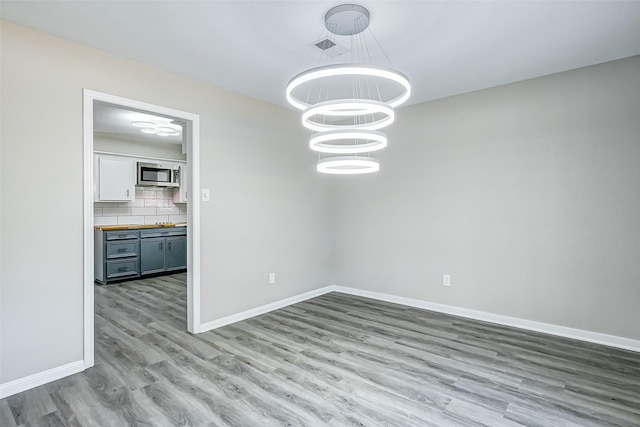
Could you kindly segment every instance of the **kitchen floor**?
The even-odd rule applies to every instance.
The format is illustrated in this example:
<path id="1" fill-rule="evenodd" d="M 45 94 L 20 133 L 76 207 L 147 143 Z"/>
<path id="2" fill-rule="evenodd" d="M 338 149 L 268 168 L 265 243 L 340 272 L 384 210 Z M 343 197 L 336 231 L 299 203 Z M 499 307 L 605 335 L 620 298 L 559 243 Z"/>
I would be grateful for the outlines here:
<path id="1" fill-rule="evenodd" d="M 212 331 L 196 335 L 186 333 L 186 273 L 172 275 L 96 287 L 96 366 L 86 371 L 0 401 L 0 426 L 5 427 L 20 425 L 77 426 L 273 426 L 277 425 L 336 426 L 358 425 L 377 426 L 640 426 L 640 354 L 337 293 L 328 294 Z"/>

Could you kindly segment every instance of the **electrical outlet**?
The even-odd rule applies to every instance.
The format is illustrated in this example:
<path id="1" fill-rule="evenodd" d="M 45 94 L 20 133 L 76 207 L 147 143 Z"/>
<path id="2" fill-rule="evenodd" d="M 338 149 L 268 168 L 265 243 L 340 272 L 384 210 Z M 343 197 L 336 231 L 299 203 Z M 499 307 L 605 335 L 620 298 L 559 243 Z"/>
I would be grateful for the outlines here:
<path id="1" fill-rule="evenodd" d="M 449 275 L 444 275 L 443 278 L 443 286 L 449 287 L 450 285 L 451 287 L 451 276 Z"/>
<path id="2" fill-rule="evenodd" d="M 269 273 L 269 285 L 271 285 L 275 284 L 275 273 Z"/>

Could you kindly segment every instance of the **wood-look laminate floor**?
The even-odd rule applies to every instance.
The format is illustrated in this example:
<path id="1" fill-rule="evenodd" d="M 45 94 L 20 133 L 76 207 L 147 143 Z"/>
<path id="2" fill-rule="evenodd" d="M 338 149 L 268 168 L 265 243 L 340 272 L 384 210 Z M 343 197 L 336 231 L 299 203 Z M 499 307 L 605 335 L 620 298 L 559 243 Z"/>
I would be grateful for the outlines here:
<path id="1" fill-rule="evenodd" d="M 296 425 L 317 426 L 640 426 L 640 354 L 634 353 L 341 294 L 329 294 L 220 329 L 194 336 L 186 333 L 186 273 L 96 288 L 96 365 L 88 371 L 0 400 L 0 426 L 7 427 L 19 425 L 42 426 L 257 426 Z"/>

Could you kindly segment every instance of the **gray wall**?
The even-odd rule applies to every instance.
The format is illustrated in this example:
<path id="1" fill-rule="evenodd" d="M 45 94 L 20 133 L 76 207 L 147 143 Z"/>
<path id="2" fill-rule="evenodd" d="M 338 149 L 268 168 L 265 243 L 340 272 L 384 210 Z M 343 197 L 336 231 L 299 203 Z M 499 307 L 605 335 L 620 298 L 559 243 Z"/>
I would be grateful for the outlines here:
<path id="1" fill-rule="evenodd" d="M 86 88 L 199 114 L 201 118 L 201 186 L 212 190 L 212 202 L 202 204 L 202 322 L 206 322 L 333 283 L 631 338 L 640 340 L 639 233 L 638 224 L 640 161 L 640 61 L 637 57 L 402 109 L 389 133 L 391 144 L 381 155 L 382 171 L 374 176 L 328 177 L 315 174 L 315 157 L 308 150 L 298 114 L 118 57 L 2 21 L 0 154 L 0 383 L 6 382 L 82 359 L 82 178 L 82 88 Z M 453 275 L 452 288 L 441 287 L 442 273 Z M 266 286 L 268 272 L 277 272 L 277 285 Z M 59 165 L 53 184 L 47 167 Z M 54 204 L 62 208 L 48 213 L 41 207 Z"/>
<path id="2" fill-rule="evenodd" d="M 329 214 L 327 185 L 314 171 L 315 158 L 305 146 L 307 135 L 299 124 L 299 114 L 222 90 L 145 65 L 21 27 L 1 20 L 1 88 L 1 193 L 0 383 L 6 382 L 82 359 L 83 305 L 83 181 L 82 88 L 89 89 L 199 114 L 201 119 L 201 186 L 212 190 L 212 201 L 201 206 L 202 322 L 207 321 L 324 286 L 329 275 L 329 242 L 325 232 Z M 277 273 L 277 285 L 267 286 L 268 272 Z M 52 204 L 61 208 L 51 212 L 42 208 Z M 50 167 L 55 167 L 55 177 L 51 176 Z"/>
<path id="3" fill-rule="evenodd" d="M 396 295 L 640 340 L 640 56 L 617 61 L 400 109 L 389 135 L 389 146 L 380 156 L 382 169 L 377 175 L 341 178 L 337 284 Z M 442 287 L 442 274 L 452 274 L 452 287 Z"/>

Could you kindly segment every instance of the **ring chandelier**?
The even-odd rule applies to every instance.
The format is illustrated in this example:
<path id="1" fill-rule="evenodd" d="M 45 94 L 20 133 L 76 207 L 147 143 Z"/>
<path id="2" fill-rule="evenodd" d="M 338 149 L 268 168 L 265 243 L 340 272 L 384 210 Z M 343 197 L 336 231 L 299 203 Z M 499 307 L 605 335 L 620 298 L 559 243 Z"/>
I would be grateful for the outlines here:
<path id="1" fill-rule="evenodd" d="M 395 117 L 394 108 L 405 102 L 411 94 L 411 87 L 408 77 L 392 68 L 372 64 L 369 48 L 364 32 L 369 26 L 369 11 L 360 5 L 345 4 L 330 9 L 325 16 L 325 26 L 329 37 L 314 45 L 325 51 L 323 55 L 333 58 L 326 50 L 342 43 L 346 36 L 351 47 L 351 61 L 347 63 L 329 64 L 312 68 L 297 75 L 290 80 L 286 89 L 286 98 L 293 107 L 302 111 L 302 125 L 313 132 L 309 140 L 309 147 L 320 154 L 316 171 L 331 174 L 361 174 L 379 171 L 379 161 L 368 154 L 387 147 L 387 136 L 379 130 L 393 124 Z M 381 47 L 369 29 L 371 36 L 381 51 Z M 338 154 L 323 158 L 321 154 Z"/>

